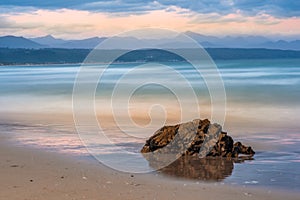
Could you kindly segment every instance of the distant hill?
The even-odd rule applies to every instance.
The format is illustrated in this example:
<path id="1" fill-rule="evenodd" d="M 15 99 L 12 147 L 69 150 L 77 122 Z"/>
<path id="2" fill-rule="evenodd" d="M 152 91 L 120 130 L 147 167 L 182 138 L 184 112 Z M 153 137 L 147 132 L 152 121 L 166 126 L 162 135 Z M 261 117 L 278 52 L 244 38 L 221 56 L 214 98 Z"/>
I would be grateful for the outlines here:
<path id="1" fill-rule="evenodd" d="M 30 40 L 23 37 L 9 36 L 2 36 L 4 37 L 0 37 L 0 48 L 19 48 L 32 49 L 45 48 L 45 46 Z"/>
<path id="2" fill-rule="evenodd" d="M 268 42 L 261 45 L 265 47 L 265 48 L 276 49 L 288 50 L 291 49 L 296 50 L 300 50 L 300 40 L 296 40 L 288 42 L 283 40 L 278 40 L 280 41 L 272 42 Z"/>
<path id="3" fill-rule="evenodd" d="M 266 48 L 271 49 L 292 50 L 300 50 L 300 40 L 288 41 L 283 40 L 273 41 L 265 37 L 261 36 L 232 36 L 218 37 L 208 36 L 189 31 L 184 33 L 199 43 L 204 47 L 209 48 Z"/>
<path id="4" fill-rule="evenodd" d="M 205 47 L 214 48 L 254 48 L 261 47 L 261 44 L 266 43 L 271 41 L 265 37 L 259 36 L 227 36 L 219 38 L 219 37 L 208 36 L 188 31 L 189 32 L 185 32 L 185 34 L 192 38 Z"/>
<path id="5" fill-rule="evenodd" d="M 48 47 L 51 47 L 56 45 L 60 45 L 66 42 L 65 40 L 61 39 L 54 38 L 53 36 L 49 35 L 46 36 L 33 38 L 27 38 L 34 42 L 44 45 Z"/>
<path id="6" fill-rule="evenodd" d="M 57 48 L 62 48 L 79 49 L 92 49 L 94 48 L 104 40 L 107 38 L 92 37 L 94 38 L 90 38 L 81 40 L 67 40 L 66 42 L 59 45 L 56 45 Z"/>
<path id="7" fill-rule="evenodd" d="M 241 48 L 245 49 L 258 48 L 276 49 L 285 50 L 300 50 L 300 40 L 289 41 L 281 40 L 275 41 L 262 36 L 253 36 L 249 35 L 235 36 L 227 36 L 221 37 L 209 36 L 189 31 L 184 33 L 206 48 Z M 24 48 L 28 49 L 49 48 L 78 49 L 92 49 L 108 38 L 104 37 L 94 37 L 85 39 L 71 40 L 58 39 L 48 34 L 47 36 L 27 39 L 23 37 L 8 36 L 0 37 L 0 48 Z M 166 49 L 170 48 L 174 49 L 181 48 L 195 48 L 196 45 L 185 39 L 187 38 L 181 36 L 184 34 L 178 34 L 177 36 L 158 39 L 143 39 L 132 37 L 115 37 L 110 38 L 109 42 L 104 44 L 104 49 L 136 49 L 148 46 L 151 48 L 161 48 Z"/>
<path id="8" fill-rule="evenodd" d="M 82 63 L 91 50 L 85 49 L 16 49 L 0 48 L 0 65 L 25 64 L 49 64 L 78 63 Z M 295 58 L 300 59 L 300 51 L 286 50 L 251 49 L 237 49 L 215 48 L 208 48 L 207 51 L 214 60 L 223 60 L 246 59 L 290 59 Z M 179 56 L 182 51 L 189 54 L 191 58 L 199 59 L 199 56 L 194 49 L 178 49 L 172 50 L 177 53 L 177 55 L 169 51 L 157 49 L 146 49 L 142 50 L 135 50 L 125 54 L 115 60 L 118 62 L 181 62 L 186 60 Z M 99 51 L 95 54 L 96 62 L 102 62 L 97 59 L 97 53 L 104 55 L 110 56 L 116 51 L 121 54 L 126 50 L 96 50 Z"/>
<path id="9" fill-rule="evenodd" d="M 208 36 L 201 34 L 189 31 L 185 32 L 186 35 L 192 38 L 196 41 L 200 43 L 207 42 L 207 43 L 211 43 L 215 42 L 220 39 L 220 38 L 213 36 Z"/>
<path id="10" fill-rule="evenodd" d="M 54 38 L 54 37 L 50 35 L 46 35 L 48 36 L 34 38 L 30 38 L 32 41 L 46 46 L 46 48 L 58 48 L 77 49 L 92 49 L 94 48 L 104 40 L 107 38 L 101 37 L 103 38 L 96 37 L 79 40 L 66 40 Z"/>

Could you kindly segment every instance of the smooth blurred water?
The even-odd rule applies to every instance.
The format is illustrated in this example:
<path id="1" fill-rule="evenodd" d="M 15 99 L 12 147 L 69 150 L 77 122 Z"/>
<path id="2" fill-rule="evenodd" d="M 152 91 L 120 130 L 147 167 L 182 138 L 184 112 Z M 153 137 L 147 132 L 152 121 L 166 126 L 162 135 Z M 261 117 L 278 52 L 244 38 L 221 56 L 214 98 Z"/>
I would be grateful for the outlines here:
<path id="1" fill-rule="evenodd" d="M 227 174 L 224 181 L 233 184 L 258 185 L 281 187 L 298 190 L 300 185 L 300 154 L 299 150 L 300 140 L 300 59 L 276 59 L 272 60 L 240 60 L 216 61 L 221 76 L 224 82 L 227 97 L 226 118 L 224 129 L 236 139 L 252 146 L 257 152 L 253 160 L 234 164 L 234 169 L 231 174 Z M 40 146 L 78 155 L 88 155 L 81 142 L 77 137 L 72 118 L 72 97 L 73 85 L 81 65 L 37 65 L 33 66 L 0 66 L 0 132 L 4 134 L 10 134 L 23 143 Z M 138 88 L 131 98 L 130 108 L 133 116 L 142 118 L 147 114 L 149 105 L 158 103 L 166 106 L 169 115 L 178 121 L 179 105 L 175 95 L 166 88 L 154 84 Z M 96 108 L 99 115 L 109 115 L 110 111 L 107 106 L 116 82 L 125 74 L 141 63 L 113 64 L 105 73 L 96 91 Z M 187 63 L 162 63 L 174 69 L 187 79 L 195 91 L 203 112 L 203 117 L 210 117 L 210 96 L 203 78 Z M 157 70 L 155 63 L 150 63 L 121 83 L 125 85 L 132 85 L 150 76 L 165 80 L 184 91 L 184 87 L 166 71 Z M 114 138 L 115 128 L 107 125 L 106 128 L 114 142 L 122 148 L 137 154 L 147 136 L 134 138 L 127 135 L 119 136 Z M 91 65 L 85 84 L 89 84 L 88 75 L 92 76 L 105 65 Z M 107 144 L 102 152 L 112 156 L 119 149 Z M 206 76 L 212 75 L 210 69 L 202 68 Z M 187 96 L 179 101 L 189 102 L 191 97 Z M 120 116 L 128 112 L 120 112 Z M 190 120 L 195 117 L 191 113 Z M 120 94 L 121 98 L 127 94 Z M 191 107 L 189 112 L 194 112 Z M 86 98 L 83 93 L 82 98 Z M 116 107 L 120 110 L 125 109 Z"/>

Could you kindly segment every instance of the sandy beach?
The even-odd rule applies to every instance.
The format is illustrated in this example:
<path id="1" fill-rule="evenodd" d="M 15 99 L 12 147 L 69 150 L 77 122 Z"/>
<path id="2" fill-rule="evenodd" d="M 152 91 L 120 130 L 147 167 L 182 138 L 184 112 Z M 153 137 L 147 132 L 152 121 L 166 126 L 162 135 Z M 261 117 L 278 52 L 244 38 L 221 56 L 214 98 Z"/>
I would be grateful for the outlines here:
<path id="1" fill-rule="evenodd" d="M 35 148 L 11 141 L 8 136 L 2 135 L 0 139 L 0 172 L 1 176 L 0 187 L 0 199 L 28 200 L 39 199 L 110 199 L 225 199 L 298 199 L 299 194 L 273 189 L 266 189 L 258 188 L 233 186 L 211 183 L 205 183 L 193 181 L 172 179 L 153 174 L 133 174 L 123 173 L 109 169 L 101 164 L 97 160 L 92 160 L 72 157 L 67 154 L 61 154 L 57 152 L 51 152 Z"/>

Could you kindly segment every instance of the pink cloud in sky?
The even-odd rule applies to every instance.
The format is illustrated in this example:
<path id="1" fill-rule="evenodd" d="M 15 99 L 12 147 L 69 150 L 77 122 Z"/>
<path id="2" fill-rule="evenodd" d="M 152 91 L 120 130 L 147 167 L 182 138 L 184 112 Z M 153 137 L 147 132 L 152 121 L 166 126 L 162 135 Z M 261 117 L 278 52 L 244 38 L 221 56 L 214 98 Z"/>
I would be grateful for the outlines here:
<path id="1" fill-rule="evenodd" d="M 300 17 L 278 18 L 264 14 L 253 16 L 245 16 L 240 13 L 235 13 L 224 15 L 216 14 L 218 13 L 202 14 L 196 13 L 183 8 L 172 7 L 172 9 L 159 10 L 136 14 L 130 14 L 126 13 L 116 14 L 66 9 L 49 10 L 41 9 L 32 11 L 24 12 L 0 14 L 0 20 L 5 21 L 5 25 L 0 26 L 0 34 L 5 35 L 10 34 L 31 37 L 40 36 L 48 34 L 63 38 L 84 38 L 94 36 L 110 36 L 125 31 L 148 27 L 163 28 L 175 30 L 180 32 L 189 31 L 195 31 L 204 34 L 224 36 L 224 35 L 239 34 L 266 35 L 278 34 L 285 35 L 296 35 L 300 34 Z"/>

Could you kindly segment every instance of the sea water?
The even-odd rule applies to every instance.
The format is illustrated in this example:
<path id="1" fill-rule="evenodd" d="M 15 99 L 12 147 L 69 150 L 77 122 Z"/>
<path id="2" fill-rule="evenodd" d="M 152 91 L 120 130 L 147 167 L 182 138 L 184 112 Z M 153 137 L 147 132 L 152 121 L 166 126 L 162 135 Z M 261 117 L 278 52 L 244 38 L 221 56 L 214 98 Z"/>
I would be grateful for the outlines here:
<path id="1" fill-rule="evenodd" d="M 299 149 L 300 141 L 300 59 L 274 59 L 272 60 L 216 60 L 217 71 L 222 81 L 226 94 L 225 98 L 226 112 L 223 127 L 233 138 L 253 147 L 256 152 L 253 160 L 249 160 L 239 163 L 225 163 L 221 161 L 210 161 L 204 163 L 212 168 L 223 165 L 226 169 L 221 177 L 208 173 L 204 176 L 200 173 L 192 174 L 187 178 L 203 180 L 209 179 L 234 184 L 252 185 L 285 188 L 298 190 L 300 186 L 300 153 Z M 171 63 L 118 63 L 107 66 L 103 64 L 92 64 L 83 67 L 90 69 L 86 75 L 86 85 L 92 84 L 97 86 L 94 92 L 95 115 L 100 125 L 113 144 L 104 142 L 100 144 L 96 142 L 92 144 L 94 148 L 98 148 L 109 159 L 115 159 L 118 155 L 118 151 L 124 150 L 137 155 L 146 138 L 153 134 L 154 130 L 165 124 L 174 124 L 193 119 L 199 117 L 213 119 L 212 114 L 216 104 L 225 103 L 216 101 L 212 102 L 212 87 L 207 84 L 206 78 L 214 75 L 215 69 L 203 68 L 200 74 L 190 64 L 170 62 Z M 9 135 L 18 141 L 26 144 L 68 153 L 72 155 L 90 156 L 82 142 L 78 137 L 74 121 L 74 108 L 72 102 L 74 83 L 82 66 L 78 64 L 52 65 L 0 66 L 0 133 Z M 196 162 L 191 168 L 201 171 L 206 170 L 198 166 L 205 164 Z M 102 77 L 94 84 L 93 77 L 97 76 L 103 71 Z M 192 88 L 196 96 L 191 93 L 176 94 Z M 189 83 L 186 87 L 179 81 L 181 76 Z M 87 98 L 87 94 L 83 92 L 76 97 L 83 99 Z M 149 128 L 148 124 L 157 119 L 156 126 Z M 126 88 L 135 88 L 134 92 L 129 94 Z M 118 125 L 123 126 L 126 132 L 120 132 Z M 191 101 L 196 99 L 198 103 L 197 109 Z M 152 80 L 146 85 L 142 85 L 143 80 Z M 141 163 L 131 160 L 133 166 Z M 127 120 L 128 116 L 132 119 L 129 125 Z M 179 76 L 173 75 L 173 68 Z M 171 167 L 167 174 L 172 175 Z M 85 107 L 80 110 L 84 115 Z M 180 174 L 172 173 L 179 178 Z M 115 117 L 119 120 L 117 125 Z M 130 134 L 125 133 L 130 130 Z"/>

